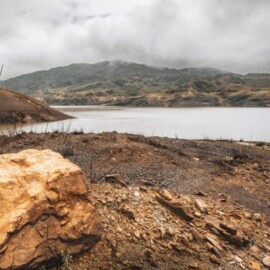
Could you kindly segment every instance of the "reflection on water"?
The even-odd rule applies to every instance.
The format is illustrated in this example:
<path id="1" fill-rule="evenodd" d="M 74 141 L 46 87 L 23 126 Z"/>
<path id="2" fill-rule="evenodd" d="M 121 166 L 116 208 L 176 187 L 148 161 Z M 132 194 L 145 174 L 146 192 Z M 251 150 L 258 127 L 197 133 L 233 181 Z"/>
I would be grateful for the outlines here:
<path id="1" fill-rule="evenodd" d="M 59 130 L 68 132 L 77 131 L 92 132 L 96 133 L 108 131 L 113 131 L 140 134 L 148 136 L 159 136 L 175 138 L 196 139 L 227 139 L 251 141 L 265 141 L 270 142 L 270 108 L 139 108 L 117 107 L 91 106 L 70 106 L 62 107 L 55 107 L 55 108 L 76 117 L 77 119 L 68 120 L 46 124 L 37 124 L 33 126 L 27 126 L 22 129 L 29 131 L 39 132 Z"/>

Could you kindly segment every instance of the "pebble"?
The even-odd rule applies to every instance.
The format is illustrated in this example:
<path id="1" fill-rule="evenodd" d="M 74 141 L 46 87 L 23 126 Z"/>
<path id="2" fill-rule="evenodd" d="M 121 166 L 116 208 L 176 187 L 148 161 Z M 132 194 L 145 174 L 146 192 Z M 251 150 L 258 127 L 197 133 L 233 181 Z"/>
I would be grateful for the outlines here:
<path id="1" fill-rule="evenodd" d="M 120 233 L 124 230 L 120 227 L 117 227 L 116 231 L 117 230 L 118 233 L 119 231 Z"/>
<path id="2" fill-rule="evenodd" d="M 207 206 L 206 205 L 204 201 L 200 199 L 196 199 L 195 202 L 195 203 L 197 207 L 202 213 L 207 214 L 208 212 Z"/>
<path id="3" fill-rule="evenodd" d="M 170 227 L 168 229 L 169 234 L 174 235 L 176 233 L 174 228 Z"/>
<path id="4" fill-rule="evenodd" d="M 162 196 L 168 200 L 172 200 L 173 198 L 172 194 L 167 190 L 163 190 Z"/>
<path id="5" fill-rule="evenodd" d="M 256 212 L 253 216 L 254 219 L 258 221 L 261 221 L 262 217 L 261 219 L 261 214 L 257 213 Z"/>
<path id="6" fill-rule="evenodd" d="M 252 247 L 250 248 L 252 252 L 256 254 L 259 253 L 260 250 L 257 246 L 253 245 L 254 246 L 250 246 Z"/>
<path id="7" fill-rule="evenodd" d="M 243 262 L 243 261 L 240 257 L 236 255 L 234 258 L 235 261 L 239 263 Z"/>
<path id="8" fill-rule="evenodd" d="M 135 231 L 134 233 L 135 237 L 139 239 L 141 235 L 139 231 Z"/>
<path id="9" fill-rule="evenodd" d="M 265 266 L 270 267 L 270 256 L 265 256 L 262 260 L 262 262 Z"/>

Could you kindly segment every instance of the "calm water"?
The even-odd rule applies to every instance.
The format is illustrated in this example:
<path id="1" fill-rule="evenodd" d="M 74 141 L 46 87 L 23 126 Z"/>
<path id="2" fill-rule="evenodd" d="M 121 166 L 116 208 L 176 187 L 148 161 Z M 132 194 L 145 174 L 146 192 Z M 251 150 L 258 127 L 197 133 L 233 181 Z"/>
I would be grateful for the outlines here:
<path id="1" fill-rule="evenodd" d="M 57 129 L 61 129 L 67 131 L 82 130 L 85 132 L 92 132 L 97 133 L 107 131 L 111 131 L 124 132 L 149 136 L 164 136 L 173 138 L 200 139 L 227 139 L 253 141 L 265 141 L 270 142 L 270 108 L 138 108 L 116 107 L 90 106 L 74 106 L 70 107 L 54 107 L 57 109 L 76 117 L 78 119 L 69 120 L 47 124 L 38 124 L 31 127 L 27 127 L 26 130 L 32 130 L 37 132 L 52 131 Z"/>

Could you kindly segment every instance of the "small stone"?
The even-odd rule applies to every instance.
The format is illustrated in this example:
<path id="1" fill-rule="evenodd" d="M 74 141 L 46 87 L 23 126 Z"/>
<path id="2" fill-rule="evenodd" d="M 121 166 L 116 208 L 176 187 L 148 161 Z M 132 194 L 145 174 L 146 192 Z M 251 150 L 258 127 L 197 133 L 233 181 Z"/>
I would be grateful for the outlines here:
<path id="1" fill-rule="evenodd" d="M 244 215 L 245 218 L 250 219 L 252 217 L 251 213 L 247 212 L 245 212 Z"/>
<path id="2" fill-rule="evenodd" d="M 203 235 L 197 231 L 195 230 L 193 230 L 192 233 L 194 239 L 198 242 L 202 242 L 203 240 Z"/>
<path id="3" fill-rule="evenodd" d="M 58 202 L 59 198 L 59 197 L 58 193 L 52 190 L 49 190 L 46 194 L 46 195 L 48 199 L 51 204 L 56 204 Z"/>
<path id="4" fill-rule="evenodd" d="M 252 246 L 250 247 L 252 248 L 250 248 L 253 253 L 258 254 L 260 251 L 259 247 L 258 247 L 254 245 Z"/>
<path id="5" fill-rule="evenodd" d="M 208 194 L 201 191 L 199 191 L 195 193 L 195 195 L 202 196 L 208 196 Z"/>
<path id="6" fill-rule="evenodd" d="M 134 234 L 136 238 L 140 239 L 140 237 L 141 235 L 139 231 L 135 231 Z"/>
<path id="7" fill-rule="evenodd" d="M 261 221 L 262 219 L 261 214 L 259 213 L 255 213 L 253 216 L 253 218 L 257 221 Z"/>
<path id="8" fill-rule="evenodd" d="M 157 193 L 161 196 L 163 196 L 161 197 L 167 200 L 167 201 L 171 201 L 173 199 L 173 195 L 167 190 L 158 190 Z"/>
<path id="9" fill-rule="evenodd" d="M 195 218 L 196 217 L 201 217 L 202 216 L 200 212 L 196 211 L 194 213 Z"/>
<path id="10" fill-rule="evenodd" d="M 209 234 L 208 233 L 206 237 L 205 237 L 208 242 L 209 242 L 220 251 L 224 250 L 223 249 L 220 244 L 219 244 L 217 240 L 216 240 Z"/>
<path id="11" fill-rule="evenodd" d="M 172 194 L 167 190 L 163 190 L 162 195 L 165 199 L 170 200 L 174 199 L 173 198 Z"/>
<path id="12" fill-rule="evenodd" d="M 243 261 L 240 257 L 236 255 L 234 258 L 235 261 L 239 263 L 243 262 Z"/>
<path id="13" fill-rule="evenodd" d="M 227 195 L 226 195 L 222 193 L 221 192 L 218 196 L 218 200 L 221 202 L 226 202 L 227 200 Z"/>
<path id="14" fill-rule="evenodd" d="M 219 260 L 215 255 L 211 254 L 209 257 L 209 260 L 213 263 L 219 265 L 220 265 L 220 261 Z"/>
<path id="15" fill-rule="evenodd" d="M 187 221 L 192 221 L 193 219 L 192 213 L 190 208 L 184 205 L 181 200 L 177 199 L 170 201 L 164 199 L 160 196 L 156 196 L 156 198 L 158 201 L 160 203 L 171 210 L 171 211 L 182 218 Z"/>
<path id="16" fill-rule="evenodd" d="M 121 227 L 117 227 L 116 231 L 117 229 L 117 232 L 121 233 L 123 230 Z"/>
<path id="17" fill-rule="evenodd" d="M 262 262 L 265 266 L 270 267 L 270 256 L 265 256 L 262 260 Z"/>
<path id="18" fill-rule="evenodd" d="M 153 183 L 150 182 L 145 180 L 140 180 L 139 183 L 145 186 L 151 187 L 152 185 L 153 187 Z"/>
<path id="19" fill-rule="evenodd" d="M 162 227 L 159 229 L 162 235 L 164 236 L 166 233 L 166 232 L 165 228 Z"/>
<path id="20" fill-rule="evenodd" d="M 148 190 L 148 188 L 143 186 L 139 186 L 140 191 L 147 192 Z"/>
<path id="21" fill-rule="evenodd" d="M 193 262 L 191 263 L 190 263 L 188 267 L 191 269 L 199 269 L 198 263 L 197 262 Z"/>
<path id="22" fill-rule="evenodd" d="M 247 268 L 241 263 L 238 265 L 244 270 Z"/>
<path id="23" fill-rule="evenodd" d="M 107 202 L 113 202 L 114 201 L 112 197 L 108 197 L 107 200 Z"/>
<path id="24" fill-rule="evenodd" d="M 262 244 L 261 247 L 262 248 L 267 251 L 270 252 L 270 246 L 265 244 Z M 267 241 L 270 243 L 270 242 L 268 239 Z"/>
<path id="25" fill-rule="evenodd" d="M 211 228 L 215 228 L 218 232 L 220 229 L 220 222 L 217 218 L 213 216 L 208 215 L 204 217 L 204 219 L 206 223 L 207 226 Z"/>
<path id="26" fill-rule="evenodd" d="M 187 233 L 187 239 L 188 237 L 189 241 L 193 241 L 194 240 L 193 235 L 192 233 Z"/>
<path id="27" fill-rule="evenodd" d="M 116 160 L 115 156 L 114 158 L 113 156 L 111 159 L 111 162 L 115 162 Z"/>
<path id="28" fill-rule="evenodd" d="M 184 245 L 189 246 L 189 240 L 187 236 L 185 235 L 184 235 L 181 240 L 181 241 Z"/>
<path id="29" fill-rule="evenodd" d="M 170 228 L 169 226 L 168 231 L 170 235 L 175 235 L 175 229 L 171 227 Z"/>
<path id="30" fill-rule="evenodd" d="M 237 230 L 238 229 L 234 228 L 234 226 L 230 224 L 224 223 L 221 222 L 220 225 L 220 227 L 224 229 L 229 233 L 232 235 L 236 235 L 237 234 Z"/>
<path id="31" fill-rule="evenodd" d="M 135 191 L 134 194 L 137 198 L 138 197 L 140 196 L 140 192 L 139 191 Z"/>
<path id="32" fill-rule="evenodd" d="M 195 203 L 197 207 L 202 213 L 207 214 L 208 212 L 207 206 L 206 205 L 204 201 L 200 199 L 196 199 L 195 202 Z"/>
<path id="33" fill-rule="evenodd" d="M 127 186 L 127 185 L 123 177 L 119 174 L 113 174 L 111 175 L 106 175 L 105 178 L 106 181 L 112 183 L 117 183 L 121 185 L 122 186 L 128 187 Z"/>
<path id="34" fill-rule="evenodd" d="M 58 215 L 62 217 L 66 216 L 69 212 L 69 209 L 67 207 L 63 207 L 58 211 Z"/>

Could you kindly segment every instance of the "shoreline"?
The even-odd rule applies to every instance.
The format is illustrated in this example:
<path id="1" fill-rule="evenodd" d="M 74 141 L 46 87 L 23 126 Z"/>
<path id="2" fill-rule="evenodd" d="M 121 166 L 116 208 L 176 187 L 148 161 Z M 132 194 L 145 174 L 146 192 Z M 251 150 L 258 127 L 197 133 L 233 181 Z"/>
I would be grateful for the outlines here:
<path id="1" fill-rule="evenodd" d="M 85 135 L 99 135 L 101 136 L 105 134 L 116 134 L 126 136 L 135 136 L 142 137 L 150 139 L 154 139 L 156 138 L 162 140 L 162 139 L 167 140 L 177 140 L 185 142 L 193 142 L 191 141 L 200 142 L 218 142 L 223 143 L 221 142 L 235 143 L 240 145 L 251 146 L 257 146 L 261 147 L 265 146 L 270 148 L 270 141 L 256 140 L 251 140 L 237 139 L 239 140 L 228 138 L 218 138 L 214 139 L 210 138 L 192 138 L 188 139 L 188 138 L 173 137 L 153 135 L 146 135 L 134 133 L 122 132 L 113 131 L 91 132 L 85 132 L 83 129 L 79 130 L 70 131 L 68 126 L 62 126 L 55 130 L 49 131 L 45 129 L 45 130 L 41 132 L 37 132 L 31 129 L 38 124 L 44 124 L 48 126 L 51 124 L 61 123 L 63 121 L 59 121 L 54 121 L 47 122 L 25 123 L 16 123 L 6 124 L 0 123 L 0 137 L 3 136 L 12 137 L 20 135 L 29 134 L 34 134 L 47 137 L 51 134 L 56 134 Z M 29 132 L 22 129 L 26 127 L 31 127 Z M 76 119 L 76 117 L 71 118 L 66 120 Z"/>
<path id="2" fill-rule="evenodd" d="M 69 107 L 71 108 L 78 107 L 76 108 L 80 107 L 84 108 L 85 107 L 94 107 L 99 108 L 97 107 L 112 108 L 132 108 L 136 109 L 136 108 L 140 109 L 141 108 L 145 109 L 147 108 L 151 108 L 164 109 L 162 108 L 171 109 L 182 109 L 180 108 L 186 109 L 190 108 L 193 109 L 197 108 L 199 109 L 210 108 L 208 109 L 215 108 L 235 108 L 233 109 L 242 108 L 247 108 L 247 109 L 251 108 L 255 108 L 259 109 L 261 108 L 268 109 L 270 108 L 270 104 L 269 106 L 223 106 L 212 106 L 208 105 L 202 106 L 178 106 L 180 107 L 174 106 L 141 106 L 123 105 L 103 104 L 94 104 L 82 105 L 78 104 L 66 105 L 49 104 L 47 105 L 53 108 L 62 108 Z"/>

